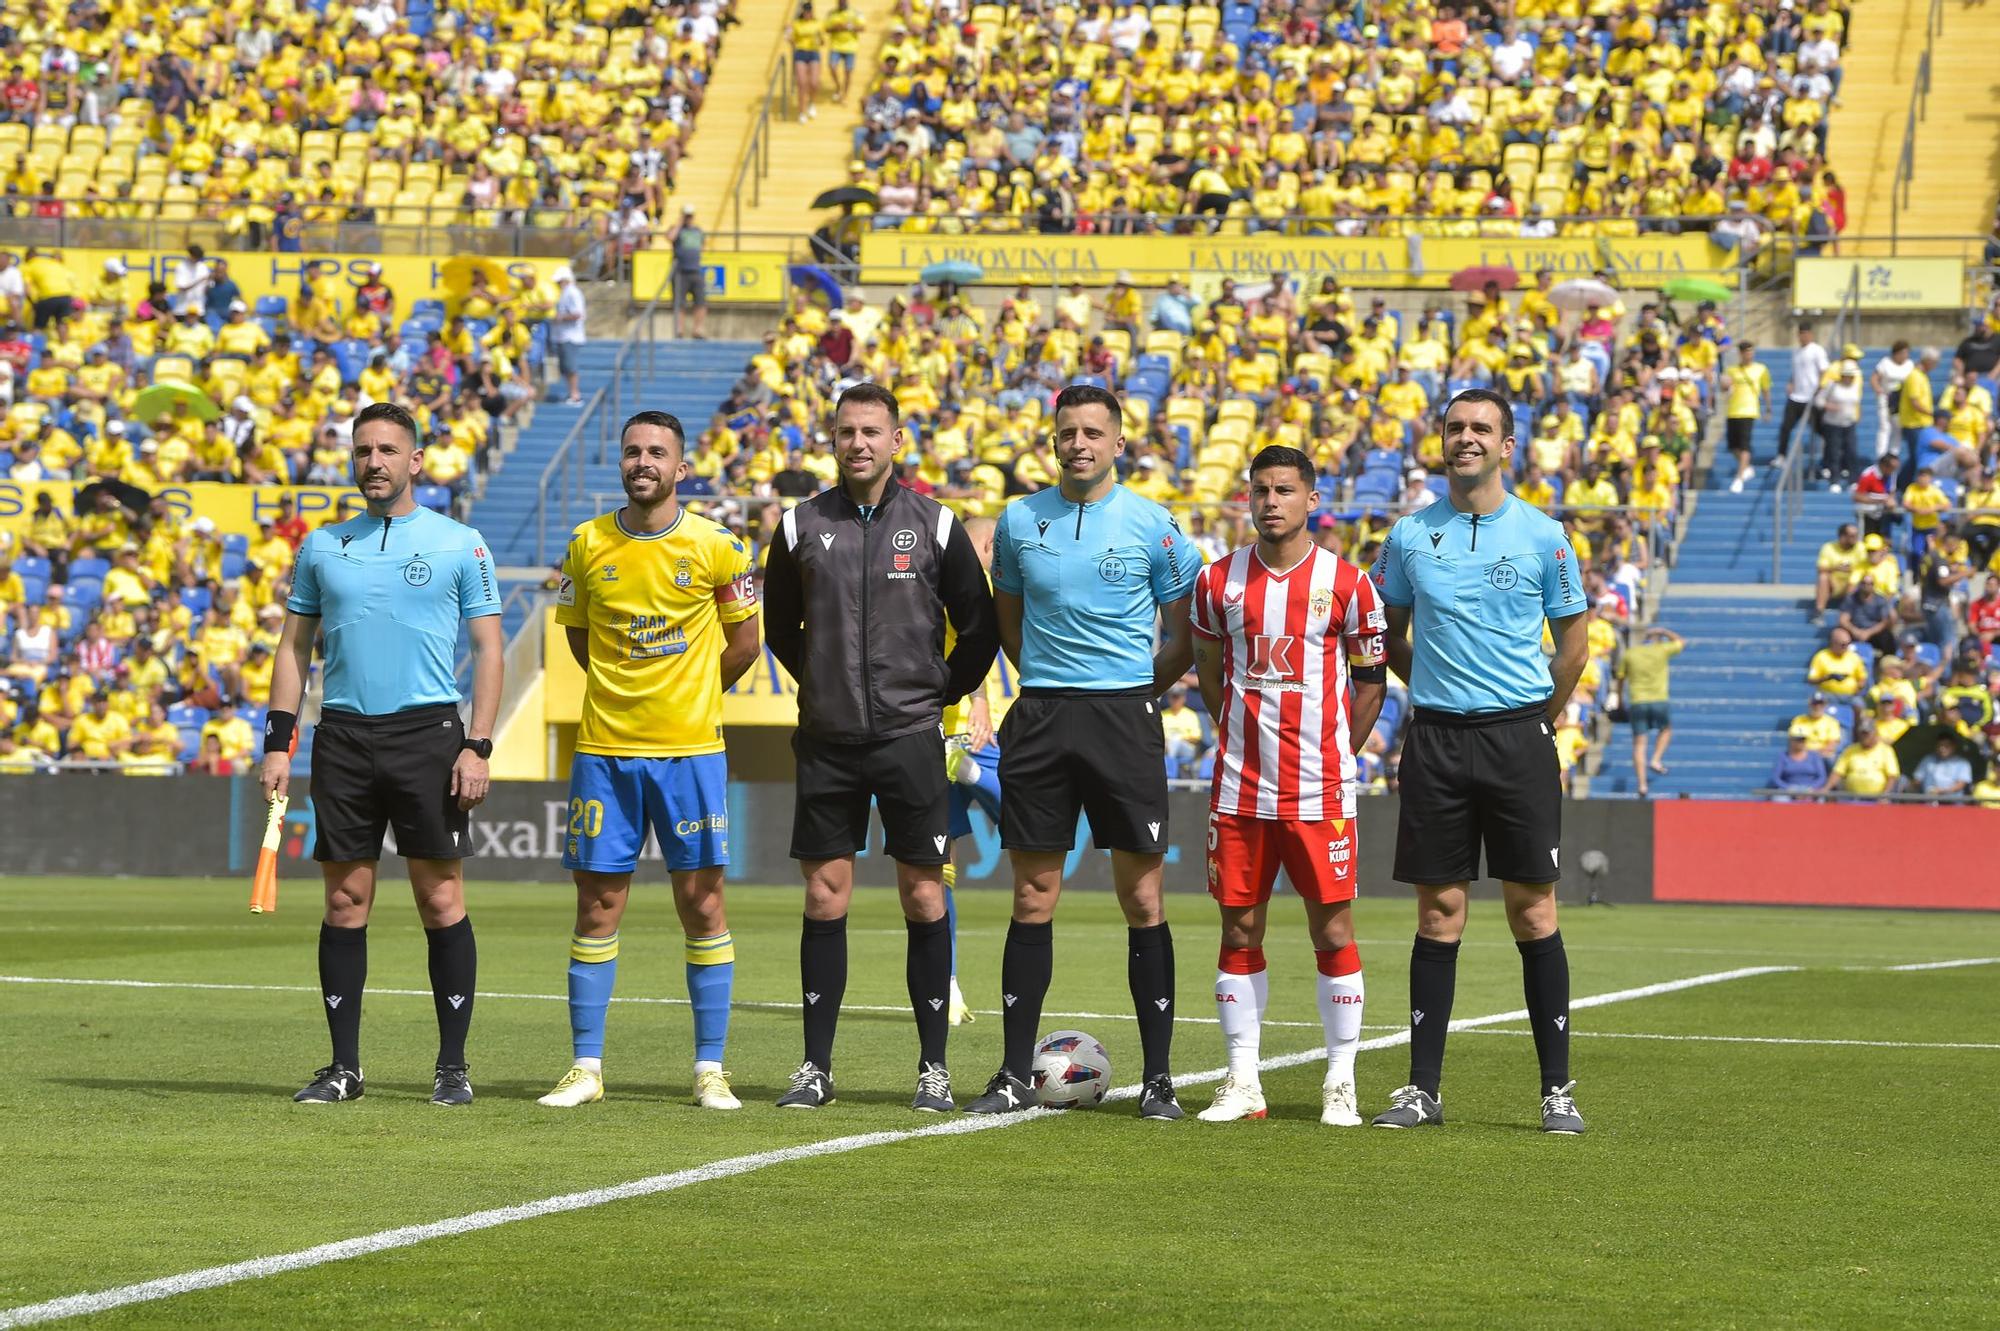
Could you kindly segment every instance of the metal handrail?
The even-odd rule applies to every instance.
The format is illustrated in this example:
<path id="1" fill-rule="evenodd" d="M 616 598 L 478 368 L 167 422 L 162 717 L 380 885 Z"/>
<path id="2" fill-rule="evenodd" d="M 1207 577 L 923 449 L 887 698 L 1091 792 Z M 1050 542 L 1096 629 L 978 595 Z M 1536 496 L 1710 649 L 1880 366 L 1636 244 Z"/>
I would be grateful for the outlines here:
<path id="1" fill-rule="evenodd" d="M 785 44 L 781 41 L 773 58 L 765 89 L 739 159 L 723 210 L 729 217 L 734 246 L 741 248 L 743 191 L 747 183 L 751 193 L 750 205 L 754 211 L 761 201 L 761 184 L 771 171 L 771 125 L 774 108 L 781 122 L 792 114 L 792 85 Z"/>
<path id="2" fill-rule="evenodd" d="M 1906 115 L 1903 137 L 1895 174 L 1892 180 L 1890 225 L 1892 247 L 1899 239 L 1901 213 L 1909 207 L 1915 168 L 1916 127 L 1927 117 L 1927 102 L 1931 87 L 1935 39 L 1942 33 L 1943 0 L 1930 0 L 1925 29 L 1924 48 L 1919 59 Z"/>
<path id="3" fill-rule="evenodd" d="M 1539 239 L 1599 239 L 1611 241 L 1630 237 L 1575 236 L 1522 237 L 1518 230 L 1527 217 L 1497 218 L 1487 215 L 1405 213 L 1383 218 L 1294 213 L 1274 217 L 1188 212 L 1106 212 L 1080 214 L 1070 222 L 1087 219 L 1094 227 L 1130 224 L 1147 230 L 1128 232 L 1098 229 L 1087 232 L 1065 231 L 1054 234 L 1117 239 L 1130 235 L 1211 235 L 1221 226 L 1256 227 L 1260 233 L 1342 238 L 1398 239 L 1414 234 L 1405 228 L 1434 225 L 1455 230 L 1415 233 L 1418 238 L 1533 242 Z M 955 235 L 1045 234 L 1036 215 L 988 212 L 949 214 L 895 212 L 881 209 L 856 218 L 870 230 L 901 231 L 901 221 L 922 221 L 926 228 L 922 234 L 939 244 L 950 244 Z M 1640 234 L 1703 234 L 1729 215 L 1649 215 L 1633 218 L 1615 214 L 1586 213 L 1582 214 L 1545 214 L 1538 220 L 1559 227 L 1573 223 L 1634 222 L 1641 228 Z M 1342 225 L 1363 228 L 1350 237 L 1331 229 Z M 1195 229 L 1177 232 L 1172 228 L 1184 225 Z M 1328 228 L 1320 231 L 1300 231 L 1302 227 Z M 939 229 L 951 226 L 960 227 L 960 232 Z M 897 225 L 871 225 L 878 221 Z"/>
<path id="4" fill-rule="evenodd" d="M 578 418 L 543 469 L 539 478 L 532 520 L 535 524 L 535 559 L 537 566 L 547 566 L 545 539 L 547 508 L 554 492 L 552 483 L 559 469 L 565 469 L 565 483 L 572 491 L 576 484 L 577 443 L 601 406 L 607 390 L 600 385 L 591 394 Z M 569 509 L 567 492 L 564 498 L 564 513 Z"/>
<path id="5" fill-rule="evenodd" d="M 1781 459 L 1777 480 L 1773 489 L 1771 585 L 1783 583 L 1783 549 L 1789 544 L 1803 509 L 1803 490 L 1809 465 L 1804 459 L 1808 445 L 1806 436 L 1794 438 L 1794 445 Z M 1860 325 L 1860 266 L 1856 265 L 1851 273 L 1836 316 L 1830 344 L 1837 347 L 1856 339 Z"/>

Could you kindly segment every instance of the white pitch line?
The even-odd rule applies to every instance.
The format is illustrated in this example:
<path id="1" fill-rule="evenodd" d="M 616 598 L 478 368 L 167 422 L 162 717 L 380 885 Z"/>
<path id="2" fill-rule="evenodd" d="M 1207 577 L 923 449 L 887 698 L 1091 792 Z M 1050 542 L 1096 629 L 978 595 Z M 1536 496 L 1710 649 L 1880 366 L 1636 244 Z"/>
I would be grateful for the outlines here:
<path id="1" fill-rule="evenodd" d="M 0 975 L 0 983 L 118 988 L 291 993 L 320 993 L 318 987 L 303 985 L 269 985 L 217 982 L 169 982 L 106 978 L 47 977 Z M 567 1002 L 567 995 L 487 991 L 474 991 L 477 999 Z M 1046 1011 L 1043 1016 L 1062 1019 L 1136 1021 L 1135 1014 L 1080 1011 Z M 732 1001 L 732 1008 L 794 1012 L 800 1010 L 797 1003 L 737 999 Z M 654 1005 L 689 1006 L 689 999 L 669 997 L 614 997 L 611 1002 L 618 1005 Z M 907 1015 L 908 1006 L 842 1003 L 842 1011 Z M 431 990 L 369 987 L 363 996 L 396 996 L 433 998 Z M 1318 1021 L 1287 1021 L 1268 1019 L 1262 1024 L 1272 1028 L 1322 1029 Z M 1219 1018 L 1193 1016 L 1176 1019 L 1195 1024 L 1219 1025 Z M 998 1017 L 1001 1010 L 975 1010 L 976 1015 Z"/>
<path id="2" fill-rule="evenodd" d="M 1888 971 L 1901 972 L 1925 971 L 2000 964 L 2000 958 L 1986 957 L 1988 958 L 1969 958 L 1931 962 L 1902 964 L 1885 967 Z"/>
<path id="3" fill-rule="evenodd" d="M 521 1221 L 655 1195 L 788 1163 L 924 1138 L 956 1135 L 1015 1126 L 1059 1115 L 1062 1111 L 1038 1109 L 1013 1115 L 951 1119 L 922 1128 L 858 1134 L 727 1159 L 612 1186 L 563 1194 L 514 1206 L 495 1208 L 421 1225 L 407 1226 L 285 1253 L 200 1269 L 172 1276 L 0 1310 L 0 1331 L 166 1298 L 407 1247 Z M 1796 967 L 1752 967 L 1695 976 L 1573 999 L 1572 1010 L 1635 1000 Z M 1317 1061 L 1326 1055 L 1322 1047 L 1262 1060 L 1260 1070 L 1278 1070 Z M 1461 1030 L 1525 1019 L 1525 1009 L 1452 1022 L 1450 1029 Z M 1358 1051 L 1381 1050 L 1409 1042 L 1404 1030 L 1357 1044 Z M 1226 1067 L 1175 1077 L 1176 1087 L 1222 1080 Z M 1137 1084 L 1113 1089 L 1106 1100 L 1124 1100 L 1138 1095 Z"/>
<path id="4" fill-rule="evenodd" d="M 1573 1030 L 1570 1035 L 1580 1038 L 1774 1045 L 1865 1047 L 1871 1048 L 2000 1051 L 2000 1043 L 1899 1041 L 1832 1038 L 1776 1037 L 1657 1033 L 1640 1033 Z M 1485 1035 L 1531 1037 L 1532 1031 L 1487 1029 L 1474 1032 Z"/>

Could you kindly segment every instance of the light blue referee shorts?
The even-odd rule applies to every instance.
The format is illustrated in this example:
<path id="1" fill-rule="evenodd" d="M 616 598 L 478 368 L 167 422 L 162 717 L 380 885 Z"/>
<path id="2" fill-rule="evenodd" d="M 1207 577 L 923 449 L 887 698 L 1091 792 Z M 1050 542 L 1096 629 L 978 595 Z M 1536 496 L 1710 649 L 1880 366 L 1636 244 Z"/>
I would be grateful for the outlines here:
<path id="1" fill-rule="evenodd" d="M 728 866 L 727 755 L 719 753 L 680 757 L 617 757 L 576 753 L 570 776 L 567 832 L 563 862 L 566 869 L 612 874 L 634 872 L 650 828 L 656 834 L 670 871 Z"/>

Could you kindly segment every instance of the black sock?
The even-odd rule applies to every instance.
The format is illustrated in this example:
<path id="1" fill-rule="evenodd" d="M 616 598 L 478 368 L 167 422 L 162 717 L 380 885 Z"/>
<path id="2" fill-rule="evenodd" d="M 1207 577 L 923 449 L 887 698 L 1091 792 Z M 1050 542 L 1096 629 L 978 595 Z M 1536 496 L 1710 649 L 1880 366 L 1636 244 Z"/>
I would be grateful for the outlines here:
<path id="1" fill-rule="evenodd" d="M 1051 982 L 1053 965 L 1052 923 L 1033 924 L 1011 921 L 1004 949 L 1002 972 L 1004 1053 L 1006 1069 L 1023 1082 L 1031 1081 L 1034 1052 L 1042 1007 Z"/>
<path id="2" fill-rule="evenodd" d="M 1438 1096 L 1446 1038 L 1454 996 L 1456 962 L 1460 944 L 1440 942 L 1417 936 L 1413 946 L 1410 971 L 1411 1033 L 1410 1082 L 1434 1097 Z"/>
<path id="3" fill-rule="evenodd" d="M 1170 928 L 1164 921 L 1156 926 L 1128 928 L 1128 982 L 1135 1006 L 1142 1047 L 1144 1080 L 1169 1073 L 1173 1024 L 1174 958 Z"/>
<path id="4" fill-rule="evenodd" d="M 1541 939 L 1516 943 L 1522 959 L 1524 991 L 1540 1068 L 1541 1094 L 1547 1094 L 1569 1082 L 1569 1013 L 1570 985 L 1566 954 L 1560 931 Z"/>
<path id="5" fill-rule="evenodd" d="M 918 1031 L 921 1062 L 945 1064 L 949 1019 L 948 1005 L 951 974 L 951 936 L 947 919 L 942 916 L 931 923 L 906 920 L 907 932 L 906 980 Z"/>
<path id="6" fill-rule="evenodd" d="M 472 1014 L 477 965 L 476 947 L 469 915 L 450 926 L 426 929 L 429 945 L 429 969 L 439 1030 L 439 1066 L 465 1066 L 465 1045 Z"/>
<path id="7" fill-rule="evenodd" d="M 831 1072 L 831 1057 L 840 1007 L 846 986 L 848 965 L 845 915 L 833 920 L 804 919 L 800 953 L 805 1045 L 804 1057 L 823 1072 Z"/>
<path id="8" fill-rule="evenodd" d="M 354 1071 L 360 1071 L 358 1048 L 362 998 L 367 971 L 366 926 L 342 928 L 322 922 L 317 956 L 324 1004 L 332 1045 L 332 1061 Z"/>

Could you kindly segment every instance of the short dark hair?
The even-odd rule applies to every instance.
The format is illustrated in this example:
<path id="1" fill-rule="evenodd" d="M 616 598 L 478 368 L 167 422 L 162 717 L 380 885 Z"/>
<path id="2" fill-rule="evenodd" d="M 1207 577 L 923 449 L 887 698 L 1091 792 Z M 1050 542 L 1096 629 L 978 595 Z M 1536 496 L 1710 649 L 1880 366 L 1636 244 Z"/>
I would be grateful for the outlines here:
<path id="1" fill-rule="evenodd" d="M 842 408 L 850 403 L 880 406 L 887 411 L 892 426 L 900 426 L 900 406 L 893 392 L 879 384 L 872 382 L 861 382 L 853 385 L 843 391 L 836 403 L 835 410 L 836 417 Z"/>
<path id="2" fill-rule="evenodd" d="M 1500 414 L 1502 437 L 1513 437 L 1515 432 L 1513 407 L 1505 396 L 1491 389 L 1472 388 L 1461 391 L 1449 400 L 1440 418 L 1441 423 L 1453 407 L 1464 402 L 1483 402 L 1493 404 Z"/>
<path id="3" fill-rule="evenodd" d="M 1311 486 L 1316 482 L 1317 470 L 1311 458 L 1303 451 L 1293 447 L 1282 445 L 1270 445 L 1259 451 L 1251 461 L 1248 472 L 1254 477 L 1257 472 L 1269 469 L 1292 468 L 1296 470 L 1306 485 Z"/>
<path id="4" fill-rule="evenodd" d="M 630 429 L 636 426 L 650 426 L 662 428 L 672 432 L 681 451 L 685 452 L 685 432 L 680 420 L 671 413 L 654 410 L 644 410 L 636 413 L 629 417 L 621 427 L 619 437 L 621 448 Z"/>
<path id="5" fill-rule="evenodd" d="M 356 417 L 353 428 L 357 431 L 362 426 L 375 421 L 387 421 L 401 429 L 408 436 L 413 452 L 423 446 L 416 421 L 409 411 L 394 402 L 378 401 L 365 406 Z"/>
<path id="6" fill-rule="evenodd" d="M 1110 414 L 1112 420 L 1115 424 L 1122 419 L 1122 408 L 1117 397 L 1104 388 L 1086 384 L 1072 384 L 1062 389 L 1055 400 L 1054 410 L 1058 413 L 1065 409 L 1094 404 L 1104 407 Z"/>

